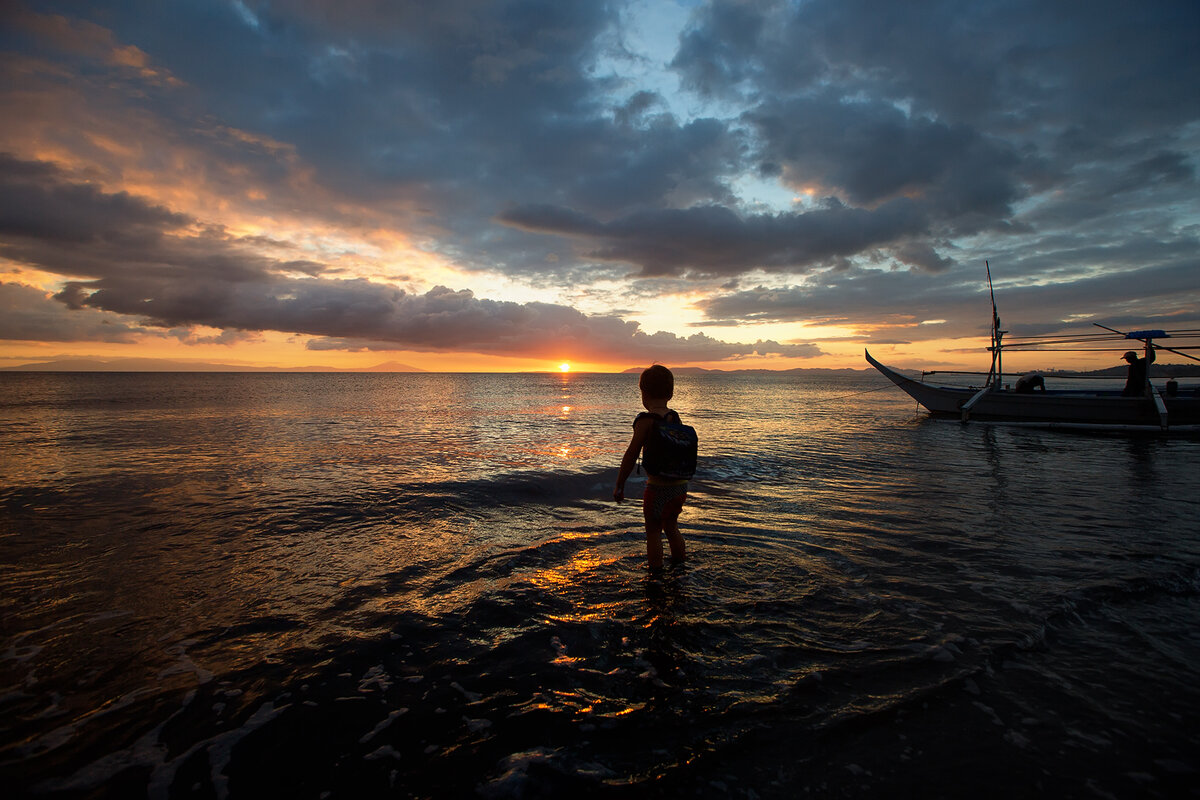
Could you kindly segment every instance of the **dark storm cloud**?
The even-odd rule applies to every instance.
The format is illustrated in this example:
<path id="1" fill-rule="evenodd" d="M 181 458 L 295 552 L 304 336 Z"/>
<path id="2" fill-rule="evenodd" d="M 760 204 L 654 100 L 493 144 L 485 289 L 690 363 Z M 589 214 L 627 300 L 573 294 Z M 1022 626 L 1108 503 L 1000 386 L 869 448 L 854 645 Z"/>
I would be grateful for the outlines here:
<path id="1" fill-rule="evenodd" d="M 583 239 L 595 246 L 586 253 L 593 259 L 641 264 L 643 276 L 695 273 L 706 276 L 738 274 L 752 268 L 801 272 L 837 257 L 853 255 L 867 248 L 892 243 L 922 232 L 926 222 L 916 206 L 902 197 L 873 210 L 850 208 L 832 200 L 822 209 L 796 214 L 740 216 L 722 205 L 641 212 L 603 223 L 572 210 L 549 206 L 525 206 L 502 213 L 501 221 L 524 230 L 551 233 Z"/>
<path id="2" fill-rule="evenodd" d="M 948 311 L 962 311 L 961 304 L 977 302 L 980 297 L 986 298 L 986 285 L 981 295 L 980 281 L 949 285 L 938 276 L 899 270 L 884 272 L 876 270 L 850 269 L 823 273 L 801 286 L 778 288 L 760 286 L 710 298 L 700 304 L 706 314 L 713 318 L 747 321 L 796 321 L 809 320 L 838 325 L 870 323 L 914 322 L 937 317 Z M 985 326 L 990 317 L 980 316 Z"/>
<path id="3" fill-rule="evenodd" d="M 1084 6 L 1065 0 L 1011 0 L 1007 2 L 962 4 L 918 0 L 900 5 L 886 0 L 813 0 L 803 3 L 718 1 L 704 5 L 681 41 L 674 65 L 692 86 L 710 95 L 753 94 L 768 105 L 776 99 L 835 90 L 850 103 L 865 98 L 888 99 L 912 108 L 914 120 L 929 117 L 1006 134 L 1025 127 L 1059 129 L 1077 125 L 1104 138 L 1118 131 L 1156 130 L 1196 119 L 1200 102 L 1194 90 L 1200 75 L 1193 37 L 1200 22 L 1200 8 L 1187 0 L 1152 0 L 1134 5 L 1119 0 L 1104 0 Z"/>
<path id="4" fill-rule="evenodd" d="M 729 359 L 770 354 L 810 357 L 821 353 L 815 346 L 759 341 L 751 344 L 727 343 L 697 333 L 685 338 L 669 333 L 649 334 L 614 315 L 589 315 L 559 304 L 496 301 L 439 286 L 421 295 L 364 280 L 297 276 L 321 272 L 312 262 L 274 259 L 255 253 L 259 240 L 233 237 L 220 229 L 203 226 L 129 196 L 108 194 L 71 182 L 51 165 L 0 157 L 0 255 L 68 277 L 52 308 L 44 293 L 25 286 L 3 284 L 0 303 L 21 309 L 6 316 L 0 332 L 3 338 L 67 341 L 81 337 L 128 342 L 132 333 L 150 325 L 188 341 L 190 325 L 226 329 L 225 340 L 236 339 L 234 331 L 282 331 L 316 336 L 315 349 L 400 349 L 607 361 L 653 358 L 676 361 Z M 113 313 L 142 321 L 139 326 L 113 325 Z M 37 225 L 26 224 L 26 208 L 37 208 Z"/>
<path id="5" fill-rule="evenodd" d="M 71 311 L 49 297 L 45 291 L 16 283 L 0 282 L 0 339 L 55 342 L 96 341 L 127 343 L 137 342 L 139 334 L 147 333 L 144 328 L 128 324 L 116 315 L 93 310 Z"/>
<path id="6" fill-rule="evenodd" d="M 722 146 L 723 126 L 701 121 L 683 126 L 634 112 L 618 123 L 597 96 L 597 81 L 586 73 L 615 17 L 605 3 L 459 2 L 434 5 L 351 3 L 344 7 L 318 3 L 246 3 L 257 23 L 249 25 L 229 7 L 145 5 L 127 31 L 150 55 L 163 58 L 225 123 L 291 143 L 305 162 L 316 166 L 322 184 L 363 198 L 381 198 L 397 191 L 425 190 L 423 199 L 436 211 L 448 214 L 453 207 L 475 225 L 478 213 L 494 214 L 497 194 L 556 193 L 573 202 L 583 198 L 603 209 L 660 197 L 681 179 L 710 183 L 710 160 Z M 222 41 L 222 59 L 214 64 L 208 41 Z M 441 220 L 467 233 L 467 221 Z"/>
<path id="7" fill-rule="evenodd" d="M 545 258 L 558 249 L 553 241 L 494 225 L 497 211 L 515 203 L 552 202 L 602 215 L 696 203 L 733 202 L 727 180 L 741 169 L 742 143 L 723 120 L 675 120 L 645 89 L 607 94 L 617 83 L 594 69 L 597 56 L 615 45 L 616 4 L 520 0 L 505 2 L 462 1 L 441 4 L 317 3 L 246 3 L 247 13 L 239 15 L 234 4 L 132 2 L 93 12 L 155 63 L 165 64 L 184 88 L 172 95 L 145 93 L 139 104 L 173 123 L 191 147 L 213 153 L 215 163 L 240 165 L 290 208 L 314 203 L 289 184 L 299 164 L 309 168 L 323 193 L 314 202 L 359 203 L 410 231 L 425 234 L 429 247 L 452 257 L 463 266 L 523 272 L 571 270 L 575 265 Z M 247 131 L 272 142 L 287 143 L 284 152 L 249 141 L 243 153 L 229 153 L 227 129 Z M 203 117 L 183 118 L 192 107 L 205 110 Z M 220 42 L 220 58 L 214 58 L 213 42 Z"/>
<path id="8" fill-rule="evenodd" d="M 887 102 L 844 102 L 835 96 L 767 104 L 746 116 L 763 138 L 762 158 L 783 167 L 783 179 L 797 187 L 808 183 L 841 192 L 853 205 L 871 207 L 902 195 L 918 199 L 932 219 L 946 222 L 952 229 L 968 233 L 1002 222 L 1011 214 L 1010 204 L 1023 194 L 1017 169 L 1020 159 L 1008 143 L 988 138 L 966 125 L 950 125 L 929 119 L 913 119 Z"/>
<path id="9" fill-rule="evenodd" d="M 179 282 L 193 284 L 213 284 L 212 292 L 219 295 L 221 284 L 266 278 L 276 273 L 310 271 L 312 264 L 304 261 L 287 262 L 254 254 L 251 248 L 230 246 L 229 239 L 220 228 L 198 226 L 196 221 L 125 193 L 105 193 L 90 185 L 71 182 L 52 164 L 19 160 L 0 153 L 0 256 L 62 275 L 126 281 L 131 285 Z"/>
<path id="10" fill-rule="evenodd" d="M 711 298 L 699 304 L 708 316 L 718 320 L 761 321 L 804 321 L 875 329 L 872 340 L 898 335 L 910 340 L 950 337 L 972 337 L 987 333 L 990 322 L 991 305 L 981 264 L 977 274 L 948 280 L 947 276 L 901 270 L 885 271 L 861 269 L 822 273 L 803 285 L 782 288 L 756 287 Z M 1075 325 L 1094 321 L 1114 326 L 1128 324 L 1140 327 L 1190 327 L 1200 314 L 1200 258 L 1193 243 L 1167 247 L 1142 241 L 1119 254 L 1081 250 L 1076 264 L 1059 264 L 1062 274 L 1050 285 L 1024 286 L 1005 281 L 1008 270 L 1031 270 L 1035 267 L 1019 264 L 992 267 L 997 302 L 1002 321 L 1018 336 L 1062 331 L 1070 314 Z M 1093 267 L 1101 258 L 1124 264 L 1135 255 L 1158 258 L 1152 266 L 1103 272 Z"/>
<path id="11" fill-rule="evenodd" d="M 29 237 L 83 244 L 103 239 L 137 243 L 160 236 L 162 231 L 184 225 L 186 218 L 162 208 L 150 207 L 126 193 L 105 194 L 92 186 L 65 183 L 57 180 L 57 170 L 50 164 L 17 160 L 9 154 L 0 153 L 0 236 Z"/>
<path id="12" fill-rule="evenodd" d="M 692 208 L 651 208 L 601 216 L 614 222 L 578 224 L 567 219 L 584 205 L 554 211 L 542 203 L 517 206 L 497 219 L 525 230 L 572 237 L 586 258 L 629 262 L 643 274 L 732 275 L 762 268 L 800 272 L 829 263 L 829 257 L 891 258 L 922 270 L 944 272 L 955 267 L 952 238 L 976 234 L 1054 236 L 1054 230 L 1036 231 L 1015 211 L 1018 203 L 1038 193 L 1046 198 L 1033 213 L 1048 223 L 1062 207 L 1058 226 L 1088 216 L 1108 219 L 1107 239 L 1125 234 L 1112 220 L 1131 209 L 1112 203 L 1114 193 L 1151 193 L 1171 183 L 1182 191 L 1194 188 L 1194 167 L 1171 126 L 1200 118 L 1200 62 L 1189 38 L 1200 23 L 1196 7 L 1184 3 L 1110 4 L 1094 11 L 1071 4 L 1033 2 L 961 7 L 935 3 L 819 2 L 799 4 L 713 2 L 702 7 L 682 37 L 673 64 L 693 90 L 744 106 L 743 162 L 794 187 L 835 196 L 855 213 L 820 210 L 767 217 L 746 215 L 740 225 L 725 198 L 697 199 Z M 888 216 L 886 204 L 900 197 L 912 202 L 907 225 L 872 224 Z M 855 236 L 840 225 L 856 216 Z M 687 217 L 701 225 L 678 224 Z"/>
<path id="13" fill-rule="evenodd" d="M 801 4 L 712 2 L 702 8 L 683 37 L 673 64 L 691 87 L 707 95 L 746 104 L 745 121 L 753 127 L 761 164 L 797 189 L 810 184 L 866 208 L 900 195 L 912 198 L 930 216 L 929 235 L 944 241 L 906 242 L 890 252 L 902 261 L 948 269 L 944 238 L 987 231 L 1021 235 L 1026 246 L 1059 236 L 1059 227 L 1101 220 L 1097 233 L 1105 242 L 1119 242 L 1141 211 L 1170 221 L 1195 204 L 1182 193 L 1194 190 L 1195 123 L 1200 117 L 1200 58 L 1195 47 L 1195 31 L 1200 29 L 1200 5 L 1184 2 L 1078 4 L 1036 1 L 995 4 L 893 3 L 882 0 L 817 0 Z M 1037 194 L 1042 198 L 1029 217 L 1015 212 L 1016 203 Z M 928 252 L 925 259 L 911 260 L 917 246 Z"/>

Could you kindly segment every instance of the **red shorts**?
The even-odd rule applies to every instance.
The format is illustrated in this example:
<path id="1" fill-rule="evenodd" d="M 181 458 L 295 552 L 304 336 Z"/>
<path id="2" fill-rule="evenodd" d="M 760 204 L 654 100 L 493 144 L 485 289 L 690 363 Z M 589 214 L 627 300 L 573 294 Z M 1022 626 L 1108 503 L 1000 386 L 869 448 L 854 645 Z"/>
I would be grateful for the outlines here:
<path id="1" fill-rule="evenodd" d="M 687 495 L 687 484 L 669 485 L 646 484 L 643 497 L 643 510 L 646 520 L 650 522 L 661 522 L 666 519 L 677 517 L 680 513 Z"/>

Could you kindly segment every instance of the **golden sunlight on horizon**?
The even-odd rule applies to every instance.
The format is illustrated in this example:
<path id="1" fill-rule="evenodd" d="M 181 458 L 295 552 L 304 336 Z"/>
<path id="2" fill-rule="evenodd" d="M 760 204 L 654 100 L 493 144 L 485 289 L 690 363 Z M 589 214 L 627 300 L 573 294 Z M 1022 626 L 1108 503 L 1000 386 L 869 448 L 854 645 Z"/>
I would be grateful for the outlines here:
<path id="1" fill-rule="evenodd" d="M 184 342 L 165 333 L 160 336 L 134 336 L 133 341 L 80 343 L 12 341 L 0 345 L 0 368 L 65 359 L 82 360 L 161 359 L 177 362 L 181 366 L 201 362 L 253 369 L 310 369 L 325 370 L 453 372 L 547 372 L 546 362 L 526 357 L 505 357 L 472 353 L 443 353 L 404 351 L 317 351 L 305 349 L 303 336 L 265 332 L 235 343 Z M 990 362 L 985 342 L 978 348 L 964 347 L 960 341 L 956 348 L 922 347 L 866 343 L 872 354 L 888 366 L 904 369 L 951 369 L 986 370 Z M 817 368 L 869 370 L 863 356 L 863 342 L 830 349 L 815 359 L 765 358 L 749 360 L 676 362 L 667 363 L 673 369 L 695 367 L 712 370 Z M 1093 369 L 1116 365 L 1119 361 L 1111 352 L 1067 359 L 1064 354 L 1033 352 L 1005 354 L 1004 366 L 1007 373 L 1055 369 Z M 565 379 L 578 373 L 618 373 L 635 365 L 629 363 L 557 362 L 550 371 Z M 130 365 L 125 368 L 155 370 L 153 366 Z"/>

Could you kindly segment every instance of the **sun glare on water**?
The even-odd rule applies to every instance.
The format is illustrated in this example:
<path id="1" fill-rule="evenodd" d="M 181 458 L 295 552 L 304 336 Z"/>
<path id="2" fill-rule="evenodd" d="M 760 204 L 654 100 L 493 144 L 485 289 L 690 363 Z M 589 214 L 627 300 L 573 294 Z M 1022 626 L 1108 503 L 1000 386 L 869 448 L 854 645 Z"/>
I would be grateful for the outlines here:
<path id="1" fill-rule="evenodd" d="M 560 372 L 566 373 L 570 371 L 571 365 L 567 362 L 560 363 L 558 368 Z"/>

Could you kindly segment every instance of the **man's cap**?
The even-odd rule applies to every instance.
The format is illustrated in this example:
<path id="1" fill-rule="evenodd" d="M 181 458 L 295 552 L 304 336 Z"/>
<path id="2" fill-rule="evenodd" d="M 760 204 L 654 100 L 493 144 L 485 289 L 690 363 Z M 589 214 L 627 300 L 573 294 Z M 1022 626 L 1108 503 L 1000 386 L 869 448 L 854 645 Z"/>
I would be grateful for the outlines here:
<path id="1" fill-rule="evenodd" d="M 1127 360 L 1131 359 L 1135 359 L 1138 357 L 1136 351 L 1128 351 L 1124 354 L 1123 358 Z"/>

